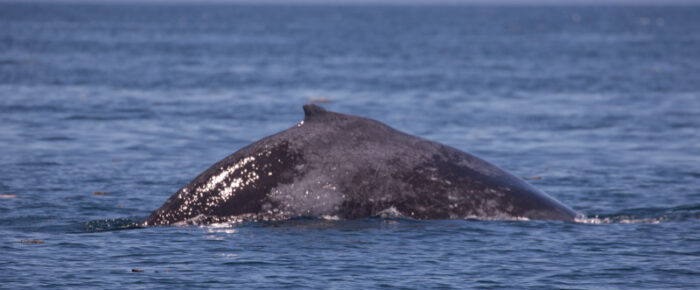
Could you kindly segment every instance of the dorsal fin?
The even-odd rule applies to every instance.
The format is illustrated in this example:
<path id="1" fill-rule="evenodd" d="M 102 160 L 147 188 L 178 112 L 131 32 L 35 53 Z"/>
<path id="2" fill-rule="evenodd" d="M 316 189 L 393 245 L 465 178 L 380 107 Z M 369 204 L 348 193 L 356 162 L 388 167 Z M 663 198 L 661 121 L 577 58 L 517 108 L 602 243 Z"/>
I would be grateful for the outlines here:
<path id="1" fill-rule="evenodd" d="M 312 116 L 322 115 L 326 113 L 327 111 L 323 107 L 313 104 L 306 104 L 302 106 L 305 114 L 305 118 L 314 117 Z"/>

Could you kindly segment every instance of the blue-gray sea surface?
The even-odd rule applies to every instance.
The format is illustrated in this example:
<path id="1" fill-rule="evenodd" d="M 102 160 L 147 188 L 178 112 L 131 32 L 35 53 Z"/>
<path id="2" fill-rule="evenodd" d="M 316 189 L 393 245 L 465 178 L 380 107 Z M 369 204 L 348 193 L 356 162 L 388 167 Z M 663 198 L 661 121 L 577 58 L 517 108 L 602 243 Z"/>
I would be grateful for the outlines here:
<path id="1" fill-rule="evenodd" d="M 0 288 L 145 288 L 408 288 L 698 288 L 700 280 L 700 7 L 654 7 L 270 6 L 0 4 Z M 399 217 L 341 221 L 313 219 L 204 226 L 139 228 L 135 226 L 177 190 L 215 162 L 258 139 L 292 126 L 304 117 L 300 105 L 316 100 L 331 110 L 374 118 L 401 130 L 473 153 L 529 181 L 586 216 L 575 223 L 544 221 L 413 220 Z"/>

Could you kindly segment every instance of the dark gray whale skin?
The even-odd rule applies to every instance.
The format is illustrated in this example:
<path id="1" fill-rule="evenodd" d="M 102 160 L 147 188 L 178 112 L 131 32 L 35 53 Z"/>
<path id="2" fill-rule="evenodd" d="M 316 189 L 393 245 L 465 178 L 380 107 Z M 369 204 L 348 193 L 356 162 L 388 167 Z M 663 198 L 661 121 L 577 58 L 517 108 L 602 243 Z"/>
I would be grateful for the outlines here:
<path id="1" fill-rule="evenodd" d="M 251 220 L 282 220 L 297 217 L 323 217 L 335 219 L 352 219 L 392 214 L 419 219 L 529 219 L 573 221 L 577 216 L 576 212 L 524 181 L 483 160 L 445 145 L 403 133 L 374 120 L 328 111 L 318 105 L 308 104 L 303 106 L 305 117 L 303 121 L 291 128 L 263 139 L 243 148 L 213 165 L 172 196 L 146 219 L 145 225 L 198 224 Z"/>

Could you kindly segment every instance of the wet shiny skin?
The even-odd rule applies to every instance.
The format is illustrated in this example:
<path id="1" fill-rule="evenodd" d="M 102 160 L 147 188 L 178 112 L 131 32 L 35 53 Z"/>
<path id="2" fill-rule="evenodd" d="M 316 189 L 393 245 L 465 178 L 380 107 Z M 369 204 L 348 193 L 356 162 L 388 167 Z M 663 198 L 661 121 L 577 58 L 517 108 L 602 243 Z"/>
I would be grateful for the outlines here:
<path id="1" fill-rule="evenodd" d="M 411 289 L 484 287 L 489 288 L 553 288 L 696 289 L 699 283 L 700 169 L 699 41 L 700 11 L 694 7 L 325 7 L 61 6 L 0 4 L 0 197 L 0 211 L 0 287 L 16 288 L 336 288 L 357 289 L 392 287 Z M 582 223 L 526 221 L 421 220 L 381 218 L 346 221 L 300 220 L 191 227 L 133 228 L 176 191 L 215 162 L 253 142 L 301 121 L 300 105 L 319 98 L 328 98 L 327 109 L 378 119 L 398 129 L 464 150 L 498 165 L 587 215 Z"/>
<path id="2" fill-rule="evenodd" d="M 423 219 L 445 219 L 520 220 L 536 219 L 573 221 L 579 214 L 520 179 L 485 161 L 450 147 L 398 131 L 375 120 L 329 111 L 315 104 L 305 104 L 305 119 L 297 125 L 251 144 L 216 163 L 168 199 L 164 205 L 149 216 L 144 225 L 192 224 L 196 225 L 225 222 L 285 220 L 297 217 L 348 219 L 375 217 L 389 210 L 395 212 L 396 216 Z"/>

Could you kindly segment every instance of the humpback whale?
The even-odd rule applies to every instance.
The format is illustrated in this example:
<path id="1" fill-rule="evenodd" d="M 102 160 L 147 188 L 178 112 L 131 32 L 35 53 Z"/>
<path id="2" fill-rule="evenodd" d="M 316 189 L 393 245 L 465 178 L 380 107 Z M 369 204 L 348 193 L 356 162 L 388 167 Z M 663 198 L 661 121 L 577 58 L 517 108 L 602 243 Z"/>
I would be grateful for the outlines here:
<path id="1" fill-rule="evenodd" d="M 298 217 L 315 217 L 339 219 L 353 219 L 383 215 L 388 212 L 409 218 L 422 219 L 530 219 L 572 221 L 578 216 L 576 212 L 523 180 L 477 157 L 445 145 L 401 132 L 377 121 L 357 116 L 332 112 L 312 103 L 303 106 L 305 117 L 301 122 L 286 130 L 264 138 L 239 150 L 213 165 L 175 193 L 146 219 L 145 226 L 170 225 L 205 224 L 222 222 L 283 220 Z"/>

